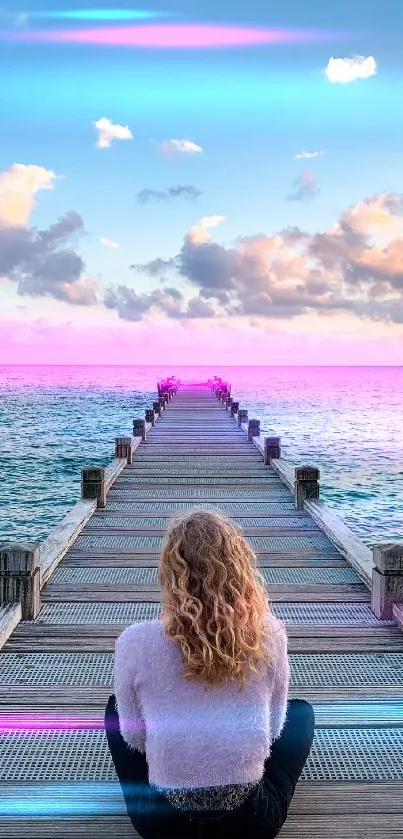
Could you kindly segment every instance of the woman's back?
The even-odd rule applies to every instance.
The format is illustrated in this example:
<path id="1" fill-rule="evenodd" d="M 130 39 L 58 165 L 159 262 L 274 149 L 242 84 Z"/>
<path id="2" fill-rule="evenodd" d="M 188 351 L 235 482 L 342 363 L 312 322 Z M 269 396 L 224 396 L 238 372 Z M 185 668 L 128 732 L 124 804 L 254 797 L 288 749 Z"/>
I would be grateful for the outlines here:
<path id="1" fill-rule="evenodd" d="M 265 760 L 269 754 L 271 741 L 279 735 L 285 721 L 289 678 L 286 635 L 284 626 L 268 613 L 266 620 L 272 630 L 275 653 L 269 667 L 263 661 L 255 674 L 249 677 L 242 692 L 235 680 L 227 680 L 207 688 L 201 679 L 185 680 L 182 673 L 182 654 L 178 643 L 166 635 L 163 621 L 159 619 L 130 626 L 119 638 L 116 647 L 115 670 L 115 690 L 122 736 L 131 746 L 147 754 L 150 784 L 166 789 L 215 787 L 241 785 L 246 789 L 261 780 Z"/>

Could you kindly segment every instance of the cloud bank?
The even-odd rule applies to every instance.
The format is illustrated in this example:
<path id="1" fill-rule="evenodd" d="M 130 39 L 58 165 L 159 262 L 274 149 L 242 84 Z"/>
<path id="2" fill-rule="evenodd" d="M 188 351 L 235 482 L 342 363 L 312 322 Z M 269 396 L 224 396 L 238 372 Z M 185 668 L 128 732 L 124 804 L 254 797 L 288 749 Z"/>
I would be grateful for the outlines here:
<path id="1" fill-rule="evenodd" d="M 156 259 L 144 265 L 135 267 L 154 277 L 164 270 L 175 272 L 185 286 L 181 292 L 171 282 L 171 287 L 138 294 L 124 285 L 109 293 L 107 305 L 116 310 L 121 318 L 135 320 L 151 313 L 162 313 L 170 318 L 182 319 L 202 317 L 254 317 L 284 319 L 288 320 L 312 313 L 329 316 L 339 312 L 350 313 L 359 318 L 403 324 L 403 194 L 380 194 L 364 200 L 347 210 L 329 230 L 312 234 L 295 227 L 285 229 L 274 235 L 259 235 L 239 238 L 232 248 L 212 242 L 209 230 L 224 219 L 220 216 L 211 216 L 203 219 L 186 233 L 180 252 L 169 260 Z"/>
<path id="2" fill-rule="evenodd" d="M 82 259 L 72 246 L 71 240 L 84 233 L 83 221 L 80 215 L 73 211 L 67 213 L 55 223 L 44 229 L 27 226 L 35 203 L 34 196 L 40 189 L 52 189 L 57 176 L 53 171 L 33 165 L 15 164 L 0 174 L 0 277 L 16 284 L 18 294 L 33 297 L 48 296 L 76 305 L 93 305 L 97 300 L 95 283 L 84 274 L 85 265 Z"/>

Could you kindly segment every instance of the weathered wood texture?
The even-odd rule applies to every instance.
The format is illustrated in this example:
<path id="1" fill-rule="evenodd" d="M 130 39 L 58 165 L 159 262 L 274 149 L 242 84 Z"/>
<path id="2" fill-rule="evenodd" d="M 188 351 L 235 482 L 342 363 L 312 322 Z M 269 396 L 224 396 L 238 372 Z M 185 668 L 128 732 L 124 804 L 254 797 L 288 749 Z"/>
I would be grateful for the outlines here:
<path id="1" fill-rule="evenodd" d="M 0 650 L 4 645 L 5 643 L 11 635 L 16 627 L 22 619 L 22 611 L 21 602 L 13 604 L 8 604 L 0 607 Z"/>
<path id="2" fill-rule="evenodd" d="M 373 814 L 368 812 L 307 815 L 290 813 L 283 827 L 278 835 L 279 839 L 344 839 L 370 839 L 374 836 L 384 839 L 401 839 L 402 832 L 400 811 L 396 813 Z M 46 821 L 39 819 L 29 819 L 17 823 L 6 818 L 0 829 L 0 834 L 9 839 L 59 839 L 112 839 L 140 839 L 140 835 L 135 832 L 127 817 L 123 816 L 107 816 L 103 818 L 96 816 L 92 818 L 83 818 Z M 310 806 L 317 807 L 317 801 Z M 348 807 L 348 802 L 343 806 Z"/>
<path id="3" fill-rule="evenodd" d="M 230 394 L 230 383 L 220 383 L 221 399 L 205 387 L 181 388 L 173 399 L 172 382 L 159 382 L 159 397 L 145 421 L 135 421 L 135 437 L 118 439 L 115 453 L 120 455 L 104 474 L 106 508 L 97 507 L 97 498 L 79 503 L 41 547 L 42 608 L 35 620 L 19 622 L 18 606 L 13 613 L 14 631 L 3 630 L 4 647 L 0 653 L 0 727 L 14 714 L 16 727 L 24 727 L 26 717 L 57 721 L 68 716 L 70 728 L 65 734 L 78 767 L 87 757 L 74 742 L 74 728 L 101 732 L 103 705 L 112 688 L 110 663 L 106 666 L 105 657 L 113 655 L 115 640 L 139 607 L 144 615 L 154 615 L 162 594 L 154 576 L 167 519 L 195 506 L 217 509 L 236 520 L 254 546 L 274 611 L 285 610 L 292 676 L 290 694 L 310 700 L 315 710 L 317 733 L 307 768 L 309 779 L 299 783 L 280 839 L 363 839 L 403 839 L 403 769 L 396 752 L 403 752 L 403 645 L 401 607 L 393 605 L 393 621 L 378 620 L 371 610 L 372 555 L 317 498 L 317 474 L 304 472 L 296 479 L 295 469 L 281 459 L 281 440 L 260 437 L 260 427 Z M 136 836 L 126 816 L 119 788 L 105 776 L 87 786 L 77 783 L 72 791 L 73 766 L 67 763 L 54 783 L 43 770 L 47 738 L 38 741 L 35 731 L 24 731 L 4 746 L 0 778 L 0 808 L 4 814 L 7 802 L 19 806 L 19 815 L 0 822 L 0 839 L 86 837 L 125 839 Z M 38 812 L 41 786 L 48 785 L 47 792 L 52 814 L 45 821 Z M 71 801 L 70 818 L 59 818 L 57 799 Z M 98 758 L 106 743 L 101 739 L 93 754 Z M 378 751 L 370 742 L 376 735 L 380 744 Z M 35 799 L 35 819 L 28 806 Z M 30 738 L 36 751 L 29 753 Z"/>

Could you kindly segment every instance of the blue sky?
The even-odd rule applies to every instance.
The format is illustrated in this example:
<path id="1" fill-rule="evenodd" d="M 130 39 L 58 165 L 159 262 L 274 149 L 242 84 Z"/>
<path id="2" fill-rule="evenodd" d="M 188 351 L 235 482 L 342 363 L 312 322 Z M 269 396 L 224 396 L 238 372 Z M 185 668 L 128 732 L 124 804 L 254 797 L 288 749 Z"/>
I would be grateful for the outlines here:
<path id="1" fill-rule="evenodd" d="M 175 15 L 158 19 L 158 24 L 212 24 L 241 27 L 327 29 L 327 40 L 317 43 L 266 45 L 217 49 L 144 49 L 51 43 L 15 42 L 16 15 L 27 15 L 28 30 L 108 27 L 108 22 L 51 20 L 54 10 L 108 10 L 106 2 L 26 2 L 21 8 L 3 10 L 0 173 L 17 163 L 39 166 L 60 176 L 51 188 L 36 191 L 29 221 L 30 227 L 46 228 L 72 210 L 81 216 L 86 233 L 73 243 L 85 263 L 85 271 L 103 291 L 113 284 L 122 284 L 141 294 L 161 286 L 160 279 L 128 266 L 177 256 L 187 231 L 204 218 L 218 215 L 224 218 L 211 235 L 223 248 L 233 248 L 238 236 L 272 236 L 291 225 L 313 234 L 330 229 L 348 209 L 377 195 L 403 193 L 403 134 L 401 33 L 403 29 L 402 3 L 320 2 L 244 3 L 226 0 L 218 5 L 208 0 L 198 11 L 194 4 L 153 2 L 152 11 Z M 96 316 L 49 293 L 21 297 L 14 277 L 0 286 L 0 294 L 10 321 L 21 304 L 27 309 L 18 317 L 44 317 L 93 323 L 102 321 L 99 305 Z M 376 74 L 344 84 L 331 83 L 325 73 L 330 57 L 347 59 L 358 56 L 375 58 Z M 175 185 L 191 185 L 202 193 L 195 199 L 178 198 L 139 204 L 135 194 L 144 189 L 164 191 Z M 94 122 L 103 117 L 132 131 L 133 140 L 113 140 L 109 148 L 97 148 Z M 166 156 L 158 152 L 158 143 L 174 138 L 186 138 L 199 146 L 203 152 Z M 288 200 L 296 179 L 308 172 L 315 183 L 306 200 Z M 302 150 L 323 153 L 310 159 L 293 159 Z M 100 236 L 118 243 L 118 249 L 103 246 Z M 118 4 L 122 11 L 137 8 L 124 0 Z M 173 275 L 170 283 L 182 288 L 183 278 Z M 104 316 L 116 318 L 116 311 L 102 309 Z M 401 342 L 401 325 L 393 335 Z"/>

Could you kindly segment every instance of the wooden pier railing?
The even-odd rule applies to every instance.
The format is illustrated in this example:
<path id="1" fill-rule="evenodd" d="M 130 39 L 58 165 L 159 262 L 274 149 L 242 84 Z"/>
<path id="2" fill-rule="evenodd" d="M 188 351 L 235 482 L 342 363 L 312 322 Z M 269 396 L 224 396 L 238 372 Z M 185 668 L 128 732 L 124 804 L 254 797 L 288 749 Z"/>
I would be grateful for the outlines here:
<path id="1" fill-rule="evenodd" d="M 290 696 L 304 697 L 314 705 L 317 726 L 313 747 L 280 837 L 286 839 L 361 839 L 370 835 L 385 839 L 403 836 L 403 544 L 380 543 L 370 551 L 320 498 L 320 472 L 313 464 L 292 467 L 281 456 L 281 438 L 261 436 L 259 423 L 231 395 L 231 385 L 217 377 L 206 383 L 181 383 L 175 378 L 158 383 L 158 397 L 143 418 L 133 420 L 133 435 L 116 438 L 115 457 L 106 469 L 90 466 L 82 470 L 82 497 L 43 543 L 7 543 L 0 546 L 0 839 L 46 839 L 50 837 L 88 837 L 126 839 L 135 835 L 129 824 L 102 728 L 104 705 L 112 690 L 114 641 L 127 624 L 158 617 L 161 594 L 156 574 L 166 523 L 172 514 L 195 505 L 222 510 L 239 524 L 256 552 L 273 610 L 287 625 L 291 671 Z"/>

